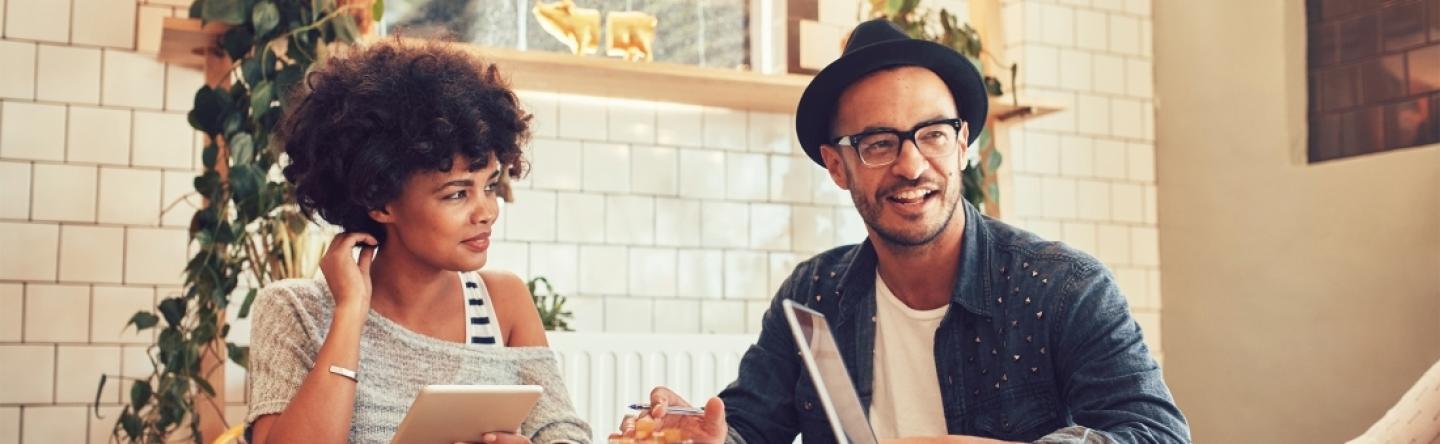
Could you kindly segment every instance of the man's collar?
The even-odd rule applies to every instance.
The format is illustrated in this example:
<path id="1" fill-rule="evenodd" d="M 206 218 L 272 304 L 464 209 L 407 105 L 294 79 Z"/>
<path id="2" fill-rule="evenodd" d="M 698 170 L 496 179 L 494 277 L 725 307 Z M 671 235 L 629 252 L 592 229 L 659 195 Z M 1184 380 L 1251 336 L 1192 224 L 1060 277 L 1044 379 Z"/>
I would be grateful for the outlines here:
<path id="1" fill-rule="evenodd" d="M 991 314 L 984 300 L 984 280 L 988 278 L 984 244 L 989 242 L 987 230 L 982 229 L 983 217 L 969 202 L 962 199 L 961 203 L 965 218 L 956 282 L 951 297 L 952 304 L 956 304 L 973 313 L 984 316 Z M 841 259 L 841 267 L 836 271 L 840 283 L 838 296 L 843 298 L 852 293 L 869 294 L 869 291 L 848 291 L 852 289 L 873 291 L 874 279 L 878 258 L 871 240 L 867 239 Z M 854 304 L 841 299 L 840 310 L 844 319 L 847 307 Z"/>

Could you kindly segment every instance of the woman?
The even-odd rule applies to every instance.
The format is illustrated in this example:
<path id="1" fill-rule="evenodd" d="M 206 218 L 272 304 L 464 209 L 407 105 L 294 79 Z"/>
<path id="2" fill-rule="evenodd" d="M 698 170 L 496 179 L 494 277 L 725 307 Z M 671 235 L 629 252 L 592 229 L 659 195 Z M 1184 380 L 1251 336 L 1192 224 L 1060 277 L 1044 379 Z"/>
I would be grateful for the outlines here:
<path id="1" fill-rule="evenodd" d="M 484 270 L 490 235 L 498 214 L 497 191 L 503 176 L 518 178 L 525 171 L 520 149 L 527 139 L 529 116 L 493 66 L 445 43 L 387 40 L 332 59 L 308 76 L 294 106 L 277 128 L 277 139 L 290 158 L 283 175 L 293 183 L 300 207 L 346 230 L 332 241 L 320 264 L 323 279 L 281 281 L 265 287 L 255 302 L 251 355 L 251 393 L 247 435 L 252 443 L 329 442 L 389 442 L 419 389 L 428 384 L 540 384 L 546 392 L 517 434 L 490 433 L 484 442 L 588 442 L 589 429 L 573 412 L 527 287 L 515 274 Z"/>

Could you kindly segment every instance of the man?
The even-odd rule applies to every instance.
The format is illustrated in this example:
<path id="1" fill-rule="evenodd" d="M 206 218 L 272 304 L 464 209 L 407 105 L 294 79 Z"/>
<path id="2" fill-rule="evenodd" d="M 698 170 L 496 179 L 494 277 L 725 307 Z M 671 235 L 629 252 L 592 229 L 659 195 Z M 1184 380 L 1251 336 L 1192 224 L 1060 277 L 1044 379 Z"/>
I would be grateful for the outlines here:
<path id="1" fill-rule="evenodd" d="M 664 416 L 663 406 L 689 405 L 665 387 L 653 390 L 651 415 L 665 427 L 680 427 L 695 442 L 791 442 L 798 431 L 806 442 L 835 442 L 811 380 L 805 370 L 779 306 L 787 298 L 826 314 L 871 423 L 880 438 L 930 442 L 1040 441 L 1045 442 L 1189 442 L 1188 426 L 1172 398 L 1112 275 L 1092 256 L 985 217 L 960 197 L 967 148 L 985 124 L 987 97 L 981 78 L 970 61 L 942 45 L 910 39 L 888 22 L 877 20 L 857 26 L 841 57 L 815 76 L 802 97 L 796 115 L 799 140 L 809 157 L 824 166 L 837 186 L 848 190 L 867 227 L 868 239 L 860 245 L 835 248 L 800 264 L 779 291 L 764 318 L 760 337 L 742 358 L 737 381 L 707 403 L 705 417 Z"/>

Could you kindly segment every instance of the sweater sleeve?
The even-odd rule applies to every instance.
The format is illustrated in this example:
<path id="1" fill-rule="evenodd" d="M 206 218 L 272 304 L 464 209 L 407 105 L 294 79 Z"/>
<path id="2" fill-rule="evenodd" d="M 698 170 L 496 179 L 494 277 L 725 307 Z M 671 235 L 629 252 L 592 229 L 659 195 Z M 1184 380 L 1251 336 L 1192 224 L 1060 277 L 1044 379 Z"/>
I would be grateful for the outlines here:
<path id="1" fill-rule="evenodd" d="M 524 384 L 540 385 L 544 388 L 544 392 L 537 404 L 522 425 L 521 432 L 533 442 L 544 444 L 560 442 L 591 443 L 591 431 L 588 425 L 575 413 L 556 360 L 552 352 L 545 355 L 521 362 L 520 378 Z"/>
<path id="2" fill-rule="evenodd" d="M 247 427 L 261 416 L 282 412 L 296 393 L 314 363 L 314 357 L 317 350 L 305 329 L 308 324 L 302 315 L 292 290 L 278 285 L 272 285 L 264 289 L 257 295 L 252 312 L 251 342 L 249 356 L 250 400 L 246 421 Z"/>

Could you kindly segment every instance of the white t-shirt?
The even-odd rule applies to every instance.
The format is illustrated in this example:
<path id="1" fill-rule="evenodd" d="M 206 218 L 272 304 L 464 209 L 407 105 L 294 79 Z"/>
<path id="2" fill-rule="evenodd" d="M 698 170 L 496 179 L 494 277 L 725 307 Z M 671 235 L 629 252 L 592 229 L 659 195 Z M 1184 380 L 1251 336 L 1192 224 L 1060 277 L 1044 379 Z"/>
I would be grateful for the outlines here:
<path id="1" fill-rule="evenodd" d="M 921 311 L 910 308 L 897 298 L 883 281 L 877 270 L 875 291 L 877 312 L 874 354 L 874 391 L 869 413 L 869 419 L 879 439 L 948 435 L 934 357 L 934 336 L 949 307 Z"/>

